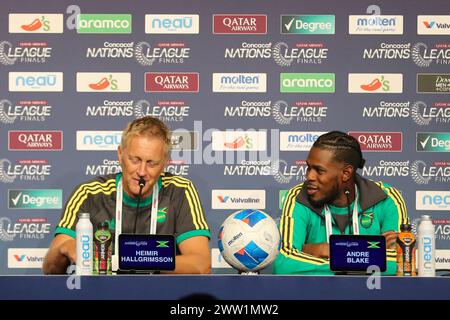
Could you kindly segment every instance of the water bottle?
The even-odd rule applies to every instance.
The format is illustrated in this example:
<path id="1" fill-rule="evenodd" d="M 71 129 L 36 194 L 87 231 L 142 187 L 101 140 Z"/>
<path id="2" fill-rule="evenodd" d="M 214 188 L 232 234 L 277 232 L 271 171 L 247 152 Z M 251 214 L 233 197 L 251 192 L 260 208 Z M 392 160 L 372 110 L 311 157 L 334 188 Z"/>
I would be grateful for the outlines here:
<path id="1" fill-rule="evenodd" d="M 418 275 L 424 277 L 435 277 L 435 230 L 430 215 L 422 215 L 418 229 Z"/>
<path id="2" fill-rule="evenodd" d="M 76 275 L 92 275 L 93 263 L 93 226 L 90 220 L 90 213 L 79 213 L 78 216 L 79 220 L 76 226 Z"/>

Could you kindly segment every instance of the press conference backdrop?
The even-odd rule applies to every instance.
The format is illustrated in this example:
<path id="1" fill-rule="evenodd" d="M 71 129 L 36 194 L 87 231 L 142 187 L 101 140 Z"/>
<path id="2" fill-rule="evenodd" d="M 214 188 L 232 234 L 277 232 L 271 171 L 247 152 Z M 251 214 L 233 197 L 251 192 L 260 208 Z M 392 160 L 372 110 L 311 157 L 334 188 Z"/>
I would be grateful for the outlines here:
<path id="1" fill-rule="evenodd" d="M 431 214 L 435 224 L 439 263 L 449 262 L 450 152 L 450 1 L 375 1 L 314 1 L 295 0 L 271 1 L 84 1 L 19 1 L 1 2 L 0 39 L 0 195 L 0 274 L 38 274 L 65 201 L 75 185 L 95 176 L 119 171 L 116 153 L 121 131 L 127 122 L 145 115 L 158 116 L 174 130 L 172 161 L 167 170 L 190 178 L 197 186 L 212 233 L 213 272 L 231 272 L 219 256 L 217 248 L 217 231 L 224 219 L 234 211 L 244 208 L 262 208 L 278 221 L 285 191 L 303 181 L 308 149 L 321 133 L 335 129 L 348 132 L 358 138 L 367 161 L 362 173 L 365 177 L 390 183 L 402 191 L 413 223 L 421 214 Z"/>

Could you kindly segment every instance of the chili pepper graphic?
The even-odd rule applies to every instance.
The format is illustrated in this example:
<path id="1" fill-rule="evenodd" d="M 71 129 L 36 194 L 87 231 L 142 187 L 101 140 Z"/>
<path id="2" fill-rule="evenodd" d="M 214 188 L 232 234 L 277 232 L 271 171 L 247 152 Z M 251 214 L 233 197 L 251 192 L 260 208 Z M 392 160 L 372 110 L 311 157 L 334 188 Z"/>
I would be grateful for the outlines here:
<path id="1" fill-rule="evenodd" d="M 110 84 L 109 80 L 105 77 L 98 81 L 100 82 L 94 83 L 89 84 L 89 87 L 94 90 L 102 90 L 107 88 Z"/>
<path id="2" fill-rule="evenodd" d="M 26 31 L 35 31 L 42 27 L 42 23 L 37 17 L 34 21 L 27 25 L 22 25 L 21 28 Z"/>
<path id="3" fill-rule="evenodd" d="M 360 86 L 363 90 L 368 91 L 375 91 L 381 87 L 382 86 L 382 82 L 377 78 L 376 78 L 369 84 L 365 84 Z"/>
<path id="4" fill-rule="evenodd" d="M 237 149 L 241 147 L 245 144 L 245 141 L 243 137 L 241 136 L 237 138 L 232 142 L 230 143 L 225 142 L 224 145 L 227 148 L 233 149 Z"/>

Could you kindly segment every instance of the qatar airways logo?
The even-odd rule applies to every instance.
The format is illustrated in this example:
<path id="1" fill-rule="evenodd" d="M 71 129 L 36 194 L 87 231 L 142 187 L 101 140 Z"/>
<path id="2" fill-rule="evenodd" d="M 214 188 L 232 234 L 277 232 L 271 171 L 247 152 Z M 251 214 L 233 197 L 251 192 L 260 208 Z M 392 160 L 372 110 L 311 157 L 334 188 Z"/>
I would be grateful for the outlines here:
<path id="1" fill-rule="evenodd" d="M 49 47 L 47 42 L 20 42 L 14 47 L 10 42 L 6 41 L 2 41 L 0 44 L 0 63 L 4 65 L 14 65 L 17 61 L 18 63 L 37 64 L 42 64 L 47 62 L 52 56 L 52 47 Z"/>
<path id="2" fill-rule="evenodd" d="M 432 161 L 431 165 L 426 162 L 422 160 L 417 160 L 412 163 L 411 168 L 411 176 L 414 182 L 425 185 L 431 182 L 440 183 L 446 183 L 450 182 L 450 161 Z"/>
<path id="3" fill-rule="evenodd" d="M 0 123 L 7 124 L 11 124 L 16 121 L 33 122 L 42 122 L 51 116 L 52 106 L 45 100 L 20 100 L 13 104 L 10 100 L 2 99 L 0 102 Z"/>
<path id="4" fill-rule="evenodd" d="M 170 72 L 146 72 L 145 75 L 145 92 L 192 92 L 196 93 L 199 92 L 199 73 L 177 72 L 172 73 Z"/>
<path id="5" fill-rule="evenodd" d="M 290 48 L 287 43 L 281 42 L 273 44 L 271 42 L 267 43 L 255 43 L 243 42 L 240 47 L 235 48 L 225 48 L 224 58 L 229 59 L 268 59 L 273 58 L 275 63 L 283 67 L 289 67 L 292 63 L 303 64 L 321 64 L 328 56 L 328 49 L 321 43 L 297 43 L 294 48 Z"/>
<path id="6" fill-rule="evenodd" d="M 18 160 L 14 165 L 10 160 L 6 159 L 0 159 L 0 182 L 7 183 L 13 183 L 17 179 L 21 181 L 27 181 L 32 182 L 45 181 L 48 176 L 50 176 L 52 167 L 47 160 Z"/>
<path id="7" fill-rule="evenodd" d="M 17 131 L 13 130 L 8 132 L 8 150 L 13 151 L 61 151 L 63 148 L 63 131 Z"/>
<path id="8" fill-rule="evenodd" d="M 213 34 L 267 34 L 267 15 L 253 14 L 213 14 Z"/>
<path id="9" fill-rule="evenodd" d="M 360 145 L 363 152 L 402 152 L 403 132 L 348 132 L 348 134 L 356 138 Z"/>

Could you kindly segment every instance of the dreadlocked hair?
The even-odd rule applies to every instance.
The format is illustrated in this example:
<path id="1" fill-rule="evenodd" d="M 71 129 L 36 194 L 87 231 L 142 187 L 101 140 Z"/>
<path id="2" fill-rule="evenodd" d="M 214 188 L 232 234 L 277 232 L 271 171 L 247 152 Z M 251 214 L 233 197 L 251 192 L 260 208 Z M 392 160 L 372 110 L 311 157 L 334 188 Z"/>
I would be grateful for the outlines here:
<path id="1" fill-rule="evenodd" d="M 342 162 L 347 163 L 351 165 L 356 169 L 361 169 L 364 167 L 365 161 L 362 156 L 361 148 L 358 142 L 354 137 L 347 134 L 343 132 L 337 131 L 332 131 L 322 135 L 314 142 L 313 147 L 329 150 L 333 152 L 335 160 Z"/>

